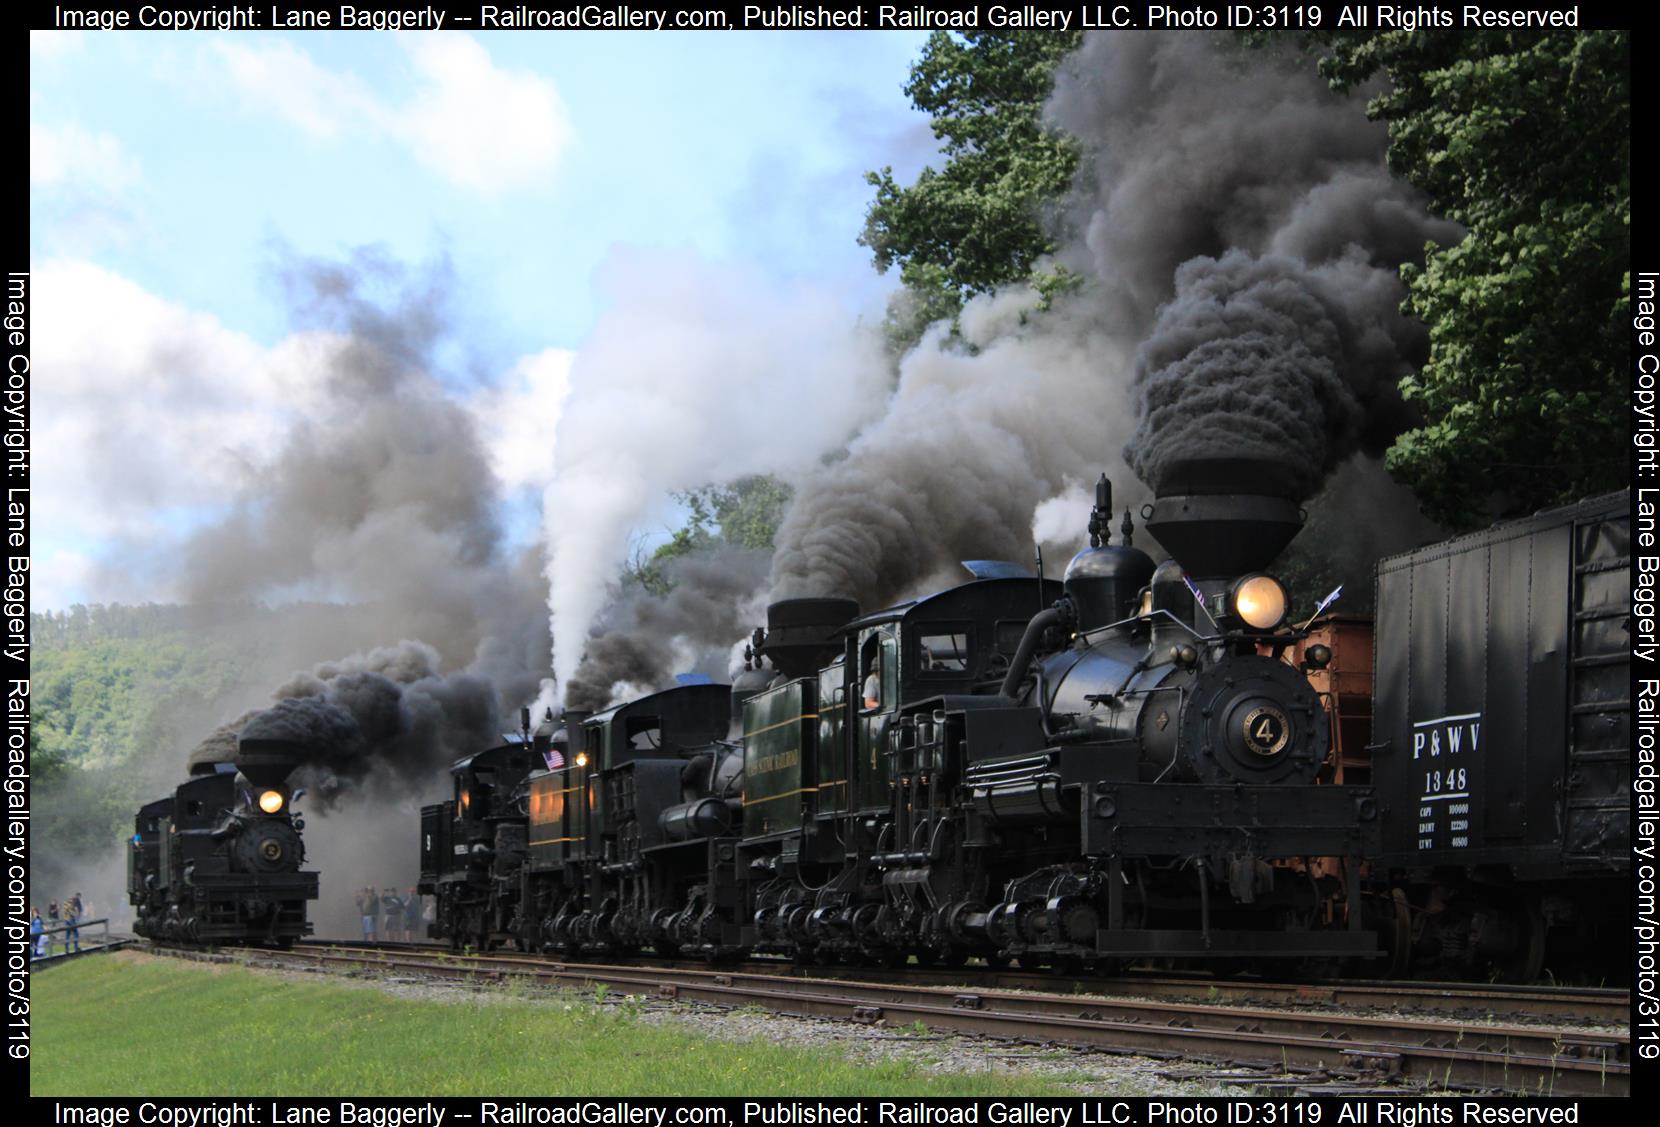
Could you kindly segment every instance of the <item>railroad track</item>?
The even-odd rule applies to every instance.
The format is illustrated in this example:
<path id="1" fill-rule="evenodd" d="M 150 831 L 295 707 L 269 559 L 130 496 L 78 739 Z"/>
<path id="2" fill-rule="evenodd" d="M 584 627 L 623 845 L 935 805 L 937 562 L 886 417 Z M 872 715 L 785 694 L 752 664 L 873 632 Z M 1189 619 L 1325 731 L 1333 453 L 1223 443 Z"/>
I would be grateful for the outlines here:
<path id="1" fill-rule="evenodd" d="M 1629 1026 L 1632 1002 L 1629 989 L 1379 980 L 1331 980 L 1279 982 L 1249 978 L 1217 978 L 1206 975 L 1131 972 L 1114 976 L 1082 975 L 1065 977 L 1051 973 L 973 966 L 949 968 L 911 966 L 897 970 L 839 966 L 797 966 L 781 959 L 753 958 L 735 966 L 743 972 L 856 981 L 957 987 L 970 990 L 1011 990 L 1113 997 L 1123 996 L 1216 1004 L 1381 1010 L 1417 1014 L 1439 1013 L 1487 1021 L 1508 1020 L 1530 1023 L 1563 1019 L 1584 1025 Z M 398 943 L 328 940 L 308 944 L 354 950 L 448 950 L 443 945 L 424 942 Z M 638 966 L 707 969 L 706 962 L 643 957 L 634 961 Z M 496 951 L 497 958 L 539 957 Z"/>
<path id="2" fill-rule="evenodd" d="M 418 945 L 380 946 L 310 943 L 288 952 L 258 952 L 250 956 L 341 968 L 401 971 L 484 983 L 517 979 L 587 989 L 602 985 L 620 995 L 736 1006 L 755 1005 L 785 1013 L 899 1027 L 918 1023 L 931 1030 L 1261 1069 L 1265 1081 L 1300 1072 L 1312 1084 L 1322 1075 L 1339 1084 L 1404 1085 L 1433 1090 L 1505 1091 L 1558 1095 L 1628 1095 L 1630 1091 L 1630 1034 L 1563 1026 L 1480 1024 L 1371 1013 L 1317 1012 L 1091 995 L 1018 991 L 981 986 L 918 984 L 746 969 L 577 963 L 519 954 L 462 955 Z"/>

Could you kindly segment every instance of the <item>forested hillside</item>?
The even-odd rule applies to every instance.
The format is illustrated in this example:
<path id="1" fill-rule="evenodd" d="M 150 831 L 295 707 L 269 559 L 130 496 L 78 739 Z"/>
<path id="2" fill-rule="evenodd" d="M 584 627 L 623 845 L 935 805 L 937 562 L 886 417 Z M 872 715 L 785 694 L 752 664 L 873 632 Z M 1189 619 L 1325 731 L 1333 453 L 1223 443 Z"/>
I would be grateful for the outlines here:
<path id="1" fill-rule="evenodd" d="M 375 637 L 368 628 L 373 609 L 307 604 L 272 609 L 257 605 L 191 607 L 152 605 L 73 606 L 69 611 L 32 615 L 31 723 L 34 826 L 32 838 L 35 864 L 52 870 L 124 838 L 136 806 L 182 780 L 188 751 L 217 725 L 249 708 L 269 703 L 271 689 L 293 673 Z"/>

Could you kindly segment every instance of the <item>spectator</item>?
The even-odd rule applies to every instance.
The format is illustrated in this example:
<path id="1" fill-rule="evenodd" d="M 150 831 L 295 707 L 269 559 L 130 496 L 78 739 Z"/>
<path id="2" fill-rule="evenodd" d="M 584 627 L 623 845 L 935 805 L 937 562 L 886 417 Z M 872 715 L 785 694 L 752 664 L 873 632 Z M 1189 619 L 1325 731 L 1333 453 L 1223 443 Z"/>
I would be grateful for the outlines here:
<path id="1" fill-rule="evenodd" d="M 357 906 L 360 913 L 364 942 L 375 942 L 377 922 L 380 911 L 380 902 L 372 887 L 366 885 L 357 899 Z"/>
<path id="2" fill-rule="evenodd" d="M 416 887 L 410 887 L 404 899 L 405 911 L 405 923 L 406 939 L 413 941 L 417 938 L 417 934 L 421 929 L 423 916 L 421 898 Z M 418 938 L 426 938 L 423 934 Z"/>
<path id="3" fill-rule="evenodd" d="M 45 924 L 37 907 L 31 907 L 30 932 L 32 939 L 32 949 L 35 957 L 45 957 L 47 953 L 47 939 L 44 933 Z"/>
<path id="4" fill-rule="evenodd" d="M 56 931 L 61 923 L 60 906 L 58 900 L 54 899 L 49 902 L 49 907 L 47 917 L 46 954 L 50 955 L 52 943 L 52 936 Z"/>
<path id="5" fill-rule="evenodd" d="M 395 889 L 390 887 L 383 889 L 380 899 L 384 917 L 383 934 L 388 940 L 399 941 L 402 937 L 403 904 Z"/>
<path id="6" fill-rule="evenodd" d="M 78 925 L 84 911 L 81 895 L 79 890 L 65 902 L 64 909 L 65 923 L 67 927 L 65 934 L 65 952 L 79 952 L 81 948 L 79 937 Z"/>

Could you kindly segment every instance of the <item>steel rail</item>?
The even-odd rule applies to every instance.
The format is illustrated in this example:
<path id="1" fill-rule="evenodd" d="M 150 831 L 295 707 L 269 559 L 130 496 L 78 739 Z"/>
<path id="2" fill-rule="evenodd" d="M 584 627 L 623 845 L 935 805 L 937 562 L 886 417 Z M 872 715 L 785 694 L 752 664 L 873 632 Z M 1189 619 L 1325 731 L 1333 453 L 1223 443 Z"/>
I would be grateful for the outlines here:
<path id="1" fill-rule="evenodd" d="M 919 1023 L 931 1029 L 1017 1040 L 1071 1045 L 1100 1050 L 1216 1060 L 1272 1068 L 1302 1068 L 1407 1081 L 1431 1087 L 1518 1091 L 1559 1095 L 1621 1095 L 1629 1093 L 1629 1037 L 1627 1033 L 1414 1020 L 1379 1015 L 1323 1014 L 1051 994 L 1017 993 L 722 970 L 572 963 L 515 955 L 463 955 L 427 950 L 343 949 L 309 945 L 290 954 L 320 962 L 426 972 L 476 981 L 522 976 L 545 982 L 590 987 L 601 985 L 621 993 L 738 1006 L 754 1003 L 781 1012 L 892 1025 Z"/>
<path id="2" fill-rule="evenodd" d="M 1326 980 L 1291 982 L 1130 971 L 1117 976 L 1075 975 L 971 966 L 956 968 L 909 966 L 893 970 L 871 967 L 796 965 L 785 960 L 759 957 L 734 965 L 739 971 L 866 982 L 901 983 L 956 987 L 965 990 L 1015 990 L 1111 997 L 1124 995 L 1217 1004 L 1239 1004 L 1405 1011 L 1419 1014 L 1444 1013 L 1487 1019 L 1559 1019 L 1624 1027 L 1630 1022 L 1632 999 L 1629 989 L 1563 987 L 1398 980 Z M 445 950 L 437 944 L 313 940 L 308 942 L 350 949 Z M 703 968 L 709 963 L 641 956 L 636 965 Z M 496 952 L 495 957 L 538 957 L 518 953 Z"/>

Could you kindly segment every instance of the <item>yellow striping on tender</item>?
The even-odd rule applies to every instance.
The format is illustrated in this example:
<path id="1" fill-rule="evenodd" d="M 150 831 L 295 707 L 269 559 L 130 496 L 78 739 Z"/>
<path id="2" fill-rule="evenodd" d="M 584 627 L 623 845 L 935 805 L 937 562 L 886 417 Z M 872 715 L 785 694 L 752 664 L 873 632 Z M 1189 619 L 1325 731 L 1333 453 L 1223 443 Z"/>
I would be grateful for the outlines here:
<path id="1" fill-rule="evenodd" d="M 815 792 L 819 787 L 805 787 L 764 798 L 749 800 L 746 795 L 743 800 L 743 806 L 757 805 L 804 793 Z"/>
<path id="2" fill-rule="evenodd" d="M 819 714 L 802 714 L 800 716 L 775 723 L 766 727 L 745 733 L 746 737 L 759 735 L 769 731 L 808 719 L 817 719 Z"/>

